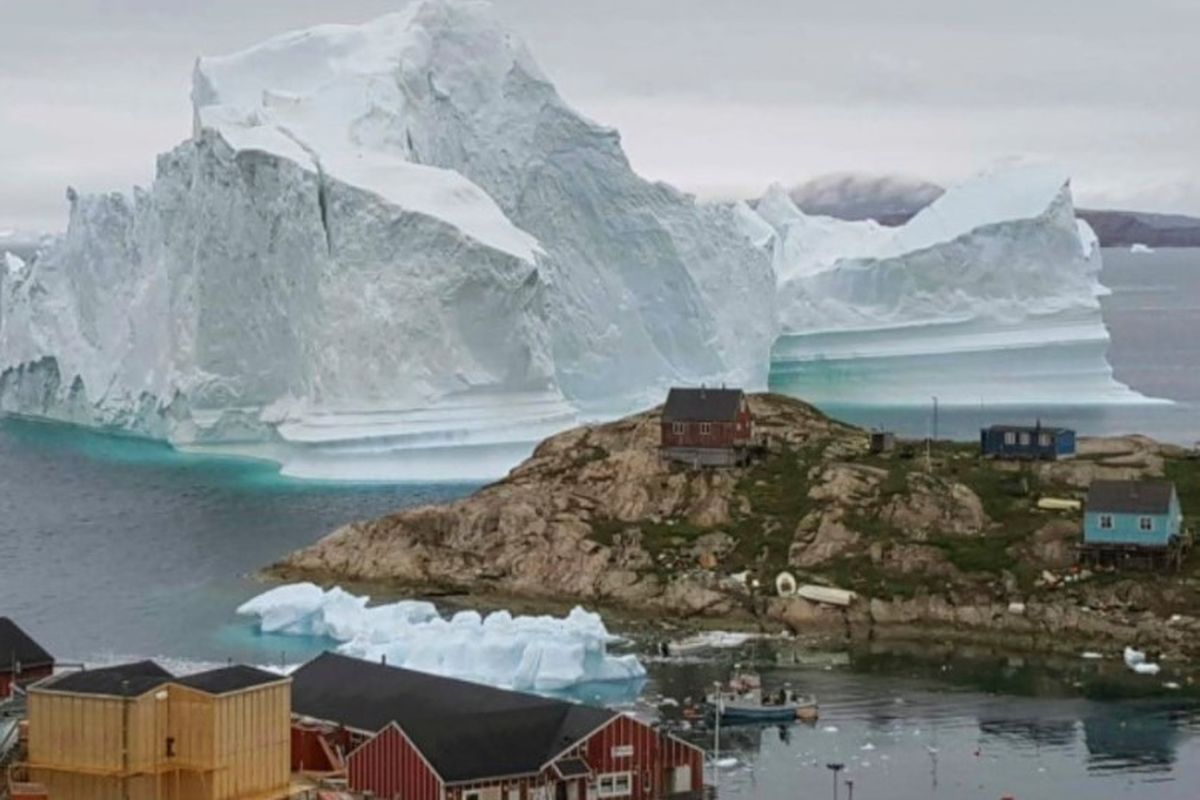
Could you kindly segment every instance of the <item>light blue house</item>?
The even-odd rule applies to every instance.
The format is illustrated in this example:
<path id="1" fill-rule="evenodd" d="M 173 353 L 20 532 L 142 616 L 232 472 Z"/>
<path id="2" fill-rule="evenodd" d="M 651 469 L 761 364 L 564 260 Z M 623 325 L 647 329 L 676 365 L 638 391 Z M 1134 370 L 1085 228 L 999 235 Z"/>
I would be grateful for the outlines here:
<path id="1" fill-rule="evenodd" d="M 1182 525 L 1182 512 L 1174 484 L 1168 481 L 1125 481 L 1101 480 L 1091 484 L 1084 507 L 1084 545 L 1089 546 L 1124 548 L 1167 548 L 1179 543 Z"/>

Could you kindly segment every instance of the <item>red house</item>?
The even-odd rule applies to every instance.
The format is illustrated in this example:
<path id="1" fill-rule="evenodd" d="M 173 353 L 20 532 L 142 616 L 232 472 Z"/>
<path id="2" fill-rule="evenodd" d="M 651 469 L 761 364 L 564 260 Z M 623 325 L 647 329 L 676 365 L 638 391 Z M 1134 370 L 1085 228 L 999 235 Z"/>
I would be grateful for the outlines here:
<path id="1" fill-rule="evenodd" d="M 54 663 L 53 657 L 8 617 L 0 617 L 0 698 L 8 697 L 12 693 L 13 685 L 25 685 L 49 676 L 53 673 Z"/>
<path id="2" fill-rule="evenodd" d="M 739 389 L 671 388 L 661 418 L 661 450 L 665 458 L 697 466 L 731 466 L 745 462 L 753 435 L 753 421 L 744 392 Z"/>
<path id="3" fill-rule="evenodd" d="M 591 798 L 625 798 L 651 800 L 701 791 L 703 751 L 634 718 L 609 710 L 519 693 L 326 653 L 297 670 L 293 676 L 293 714 L 311 731 L 321 722 L 350 736 L 345 768 L 350 790 L 389 800 L 587 800 Z"/>

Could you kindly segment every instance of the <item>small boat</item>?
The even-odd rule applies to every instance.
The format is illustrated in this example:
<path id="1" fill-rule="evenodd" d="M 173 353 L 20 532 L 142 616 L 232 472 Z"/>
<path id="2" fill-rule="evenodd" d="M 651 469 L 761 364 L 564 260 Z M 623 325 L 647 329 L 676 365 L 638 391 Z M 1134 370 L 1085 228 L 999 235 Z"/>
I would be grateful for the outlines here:
<path id="1" fill-rule="evenodd" d="M 721 722 L 785 722 L 799 720 L 815 720 L 818 716 L 818 704 L 814 697 L 795 694 L 788 686 L 764 696 L 760 677 L 751 673 L 741 673 L 730 679 L 729 686 L 706 696 L 706 704 L 712 714 L 719 716 Z"/>
<path id="2" fill-rule="evenodd" d="M 671 657 L 687 656 L 718 649 L 730 649 L 739 647 L 756 638 L 755 634 L 738 632 L 708 631 L 679 640 L 660 643 L 660 655 Z"/>

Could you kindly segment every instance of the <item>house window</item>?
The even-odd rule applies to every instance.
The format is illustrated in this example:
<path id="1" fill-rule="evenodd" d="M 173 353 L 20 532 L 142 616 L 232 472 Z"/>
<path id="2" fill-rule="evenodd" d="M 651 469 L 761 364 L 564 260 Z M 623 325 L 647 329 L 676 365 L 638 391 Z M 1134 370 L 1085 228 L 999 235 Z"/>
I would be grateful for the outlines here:
<path id="1" fill-rule="evenodd" d="M 1038 442 L 1041 447 L 1050 447 L 1052 444 L 1052 438 L 1050 434 L 1046 433 L 1039 434 L 1039 440 Z"/>
<path id="2" fill-rule="evenodd" d="M 1142 532 L 1152 532 L 1154 529 L 1154 525 L 1152 517 L 1146 516 L 1139 517 L 1139 527 Z"/>
<path id="3" fill-rule="evenodd" d="M 1099 528 L 1102 530 L 1112 530 L 1114 527 L 1114 523 L 1112 515 L 1108 514 L 1102 514 L 1099 518 Z"/>
<path id="4" fill-rule="evenodd" d="M 598 776 L 597 783 L 597 798 L 625 797 L 632 794 L 632 774 L 628 772 L 610 773 Z"/>
<path id="5" fill-rule="evenodd" d="M 699 428 L 700 426 L 700 434 L 705 436 L 710 435 L 711 431 L 711 423 L 705 422 L 701 422 Z"/>
<path id="6" fill-rule="evenodd" d="M 1010 431 L 1004 433 L 1004 445 L 1014 445 L 1016 442 L 1016 434 Z"/>
<path id="7" fill-rule="evenodd" d="M 482 800 L 482 795 L 480 791 L 476 790 L 469 791 L 464 791 L 462 796 L 462 800 Z"/>
<path id="8" fill-rule="evenodd" d="M 510 786 L 507 791 L 507 800 L 521 800 L 521 790 L 519 786 Z"/>
<path id="9" fill-rule="evenodd" d="M 1030 446 L 1032 438 L 1028 432 L 1023 432 L 1019 434 L 1019 442 L 1021 446 Z"/>
<path id="10" fill-rule="evenodd" d="M 681 422 L 673 422 L 672 425 L 672 433 L 676 435 L 683 435 L 685 430 L 685 425 Z"/>

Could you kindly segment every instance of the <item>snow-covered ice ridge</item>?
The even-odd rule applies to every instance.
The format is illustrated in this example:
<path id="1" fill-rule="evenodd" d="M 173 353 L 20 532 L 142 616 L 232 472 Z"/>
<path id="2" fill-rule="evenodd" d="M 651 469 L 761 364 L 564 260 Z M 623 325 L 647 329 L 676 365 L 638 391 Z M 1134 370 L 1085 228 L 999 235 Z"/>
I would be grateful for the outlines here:
<path id="1" fill-rule="evenodd" d="M 646 672 L 634 655 L 616 656 L 607 653 L 607 646 L 619 638 L 609 633 L 599 615 L 576 607 L 566 617 L 516 616 L 501 610 L 483 616 L 474 611 L 461 611 L 445 620 L 430 602 L 402 601 L 370 607 L 368 597 L 354 595 L 336 587 L 327 591 L 309 582 L 275 587 L 239 606 L 238 614 L 256 618 L 261 632 L 336 640 L 344 654 L 417 670 L 507 688 L 550 693 L 593 682 L 642 680 Z"/>
<path id="2" fill-rule="evenodd" d="M 669 383 L 709 381 L 765 388 L 770 346 L 775 337 L 774 278 L 767 255 L 742 237 L 731 206 L 705 206 L 667 186 L 644 181 L 631 170 L 615 132 L 581 117 L 565 104 L 522 44 L 484 3 L 423 0 L 362 26 L 328 25 L 280 36 L 234 55 L 198 59 L 193 73 L 193 136 L 159 159 L 154 184 L 127 195 L 76 196 L 72 191 L 68 232 L 25 267 L 13 261 L 0 282 L 0 410 L 138 433 L 174 444 L 272 457 L 291 475 L 345 478 L 495 477 L 525 455 L 545 435 L 575 423 L 579 409 L 599 402 L 626 412 Z"/>
<path id="3" fill-rule="evenodd" d="M 1041 405 L 1148 402 L 1146 398 L 1115 380 L 1106 358 L 1108 334 L 1101 317 L 1100 249 L 1091 228 L 1075 217 L 1068 175 L 1053 167 L 1025 164 L 996 169 L 952 188 L 900 228 L 887 228 L 872 221 L 852 222 L 803 215 L 781 187 L 774 187 L 755 205 L 758 221 L 742 219 L 747 234 L 771 251 L 779 286 L 782 333 L 772 350 L 772 387 L 819 403 L 925 405 L 934 394 L 945 404 Z M 761 222 L 774 234 L 766 238 Z"/>

